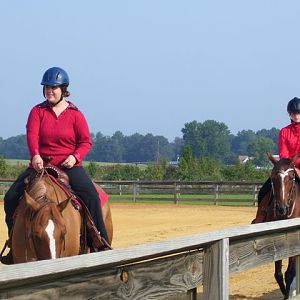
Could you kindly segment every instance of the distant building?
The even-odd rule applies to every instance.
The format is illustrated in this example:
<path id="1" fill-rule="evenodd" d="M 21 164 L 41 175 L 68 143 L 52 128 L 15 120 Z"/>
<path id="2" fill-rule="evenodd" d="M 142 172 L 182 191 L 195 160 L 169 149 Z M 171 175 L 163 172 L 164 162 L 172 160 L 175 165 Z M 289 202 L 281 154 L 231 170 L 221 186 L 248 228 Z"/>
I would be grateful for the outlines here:
<path id="1" fill-rule="evenodd" d="M 254 160 L 255 157 L 250 157 L 246 155 L 240 155 L 239 154 L 238 159 L 240 163 L 240 164 L 244 164 L 248 161 L 250 160 Z M 279 160 L 279 155 L 277 154 L 273 155 L 272 156 L 277 160 Z"/>
<path id="2" fill-rule="evenodd" d="M 176 161 L 170 161 L 169 164 L 171 165 L 178 166 L 180 158 L 180 155 L 177 155 L 177 157 Z"/>
<path id="3" fill-rule="evenodd" d="M 240 163 L 241 164 L 245 164 L 247 161 L 252 160 L 253 160 L 253 157 L 250 157 L 246 155 L 240 155 L 239 154 L 238 159 Z"/>

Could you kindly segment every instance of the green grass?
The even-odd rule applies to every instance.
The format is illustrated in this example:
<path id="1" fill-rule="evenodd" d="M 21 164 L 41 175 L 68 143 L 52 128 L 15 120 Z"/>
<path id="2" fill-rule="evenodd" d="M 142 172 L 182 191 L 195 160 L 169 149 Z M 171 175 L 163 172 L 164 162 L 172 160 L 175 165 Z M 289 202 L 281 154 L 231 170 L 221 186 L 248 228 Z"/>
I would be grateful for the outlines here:
<path id="1" fill-rule="evenodd" d="M 247 206 L 245 207 L 253 206 L 253 199 L 251 195 L 246 195 L 242 194 L 240 195 L 222 195 L 218 200 L 217 205 L 222 206 Z M 178 200 L 178 204 L 195 205 L 215 205 L 214 196 L 212 195 L 181 195 Z M 174 200 L 173 195 L 169 194 L 170 195 L 162 194 L 142 194 L 137 196 L 136 203 L 142 203 L 165 204 L 173 204 Z M 110 203 L 133 203 L 133 194 L 123 194 L 121 195 L 110 195 Z M 232 199 L 236 199 L 240 201 L 232 201 Z M 228 201 L 225 200 L 228 199 Z"/>
<path id="2" fill-rule="evenodd" d="M 27 166 L 29 164 L 29 160 L 13 159 L 5 159 L 5 162 L 10 166 L 23 165 Z M 121 165 L 125 166 L 126 165 L 137 165 L 133 163 L 120 163 L 102 162 L 93 162 L 98 166 L 108 166 Z M 142 169 L 145 169 L 147 165 L 145 164 L 137 164 L 138 167 Z M 89 165 L 90 161 L 83 161 L 83 166 L 86 167 Z"/>
<path id="3" fill-rule="evenodd" d="M 29 164 L 29 160 L 12 159 L 11 159 L 5 159 L 5 161 L 9 166 L 13 166 L 22 165 L 27 166 Z"/>

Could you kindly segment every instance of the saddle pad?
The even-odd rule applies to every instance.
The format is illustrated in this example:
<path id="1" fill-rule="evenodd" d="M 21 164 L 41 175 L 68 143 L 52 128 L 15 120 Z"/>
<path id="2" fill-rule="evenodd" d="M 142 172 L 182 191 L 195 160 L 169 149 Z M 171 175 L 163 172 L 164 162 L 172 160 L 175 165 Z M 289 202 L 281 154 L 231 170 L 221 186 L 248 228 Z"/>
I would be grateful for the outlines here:
<path id="1" fill-rule="evenodd" d="M 93 183 L 98 193 L 99 201 L 102 208 L 105 205 L 109 198 L 109 195 L 99 186 L 94 182 Z M 70 193 L 70 191 L 65 185 L 60 182 L 53 176 L 49 174 L 50 177 L 52 181 L 53 181 L 57 184 L 70 196 L 70 195 L 72 196 L 72 193 Z M 72 198 L 72 200 L 80 206 L 81 206 L 79 200 L 73 197 Z"/>
<path id="2" fill-rule="evenodd" d="M 98 194 L 100 201 L 101 207 L 103 207 L 105 205 L 109 198 L 109 195 L 99 186 L 95 183 L 94 184 L 94 185 L 98 193 Z"/>

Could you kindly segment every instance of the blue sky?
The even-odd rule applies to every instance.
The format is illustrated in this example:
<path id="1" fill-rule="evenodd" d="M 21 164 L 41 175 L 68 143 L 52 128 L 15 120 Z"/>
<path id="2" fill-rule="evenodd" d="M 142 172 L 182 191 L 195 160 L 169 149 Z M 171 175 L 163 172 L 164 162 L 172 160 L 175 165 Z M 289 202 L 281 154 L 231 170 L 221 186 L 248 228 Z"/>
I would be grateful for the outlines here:
<path id="1" fill-rule="evenodd" d="M 57 66 L 64 68 L 69 74 L 71 82 L 70 89 L 72 102 L 80 108 L 87 118 L 91 132 L 111 135 L 118 130 L 129 136 L 134 133 L 162 135 L 173 141 L 174 137 L 181 137 L 184 124 L 194 120 L 201 122 L 210 119 L 225 123 L 233 134 L 244 129 L 258 130 L 283 127 L 290 122 L 285 108 L 288 100 L 300 94 L 300 46 L 299 29 L 300 1 L 255 0 L 215 1 L 141 0 L 115 1 L 89 0 L 85 1 L 65 0 L 40 1 L 34 0 L 20 1 L 2 0 L 0 6 L 1 46 L 1 70 L 0 74 L 2 114 L 0 120 L 0 137 L 5 138 L 25 133 L 27 116 L 32 106 L 43 101 L 42 90 L 40 83 L 43 73 L 48 67 Z"/>

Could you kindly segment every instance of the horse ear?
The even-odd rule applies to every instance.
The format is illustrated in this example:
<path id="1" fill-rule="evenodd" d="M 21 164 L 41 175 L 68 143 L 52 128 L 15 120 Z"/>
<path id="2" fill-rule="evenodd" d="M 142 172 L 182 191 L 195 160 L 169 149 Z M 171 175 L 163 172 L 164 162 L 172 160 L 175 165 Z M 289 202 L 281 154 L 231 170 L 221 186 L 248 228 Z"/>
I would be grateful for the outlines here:
<path id="1" fill-rule="evenodd" d="M 58 208 L 61 213 L 66 207 L 69 202 L 70 199 L 69 198 L 65 200 L 57 205 Z"/>
<path id="2" fill-rule="evenodd" d="M 39 209 L 40 205 L 40 204 L 33 199 L 26 191 L 25 189 L 24 193 L 24 197 L 26 204 L 30 207 L 35 211 Z"/>
<path id="3" fill-rule="evenodd" d="M 273 164 L 273 165 L 279 160 L 276 160 L 276 159 L 272 154 L 268 152 L 267 155 L 269 159 Z"/>
<path id="4" fill-rule="evenodd" d="M 291 158 L 292 163 L 295 163 L 300 155 L 300 153 L 299 153 L 295 155 Z"/>

